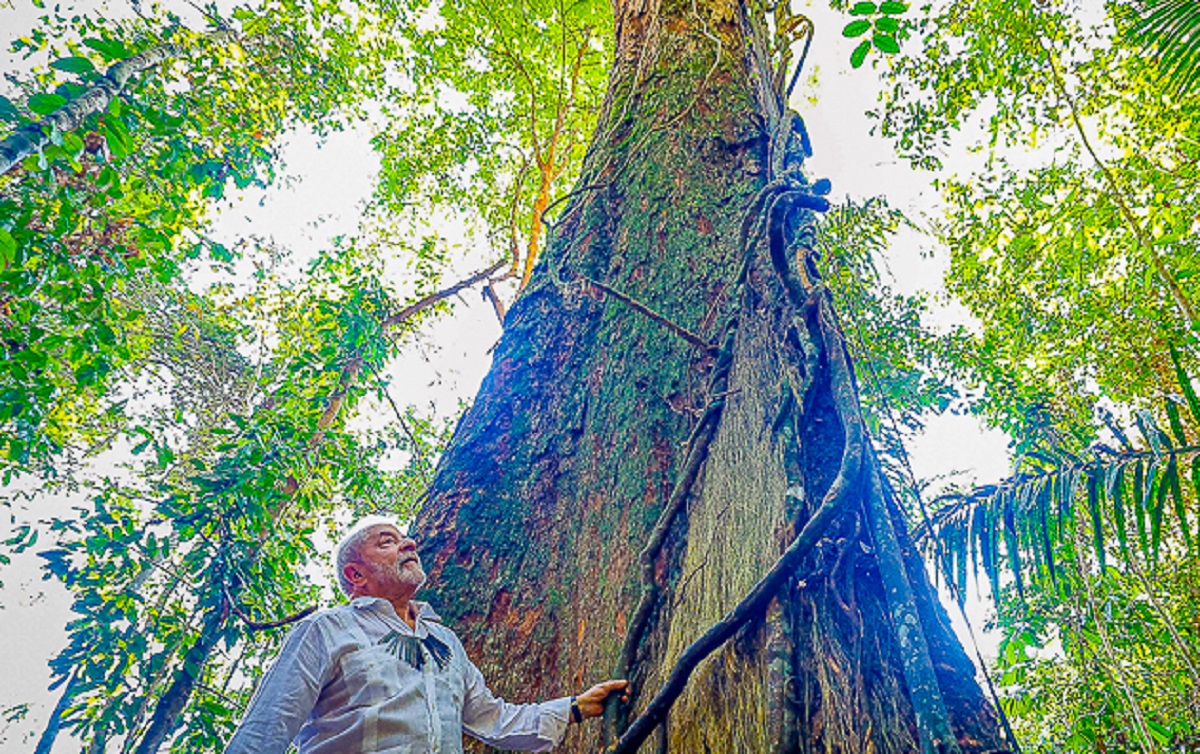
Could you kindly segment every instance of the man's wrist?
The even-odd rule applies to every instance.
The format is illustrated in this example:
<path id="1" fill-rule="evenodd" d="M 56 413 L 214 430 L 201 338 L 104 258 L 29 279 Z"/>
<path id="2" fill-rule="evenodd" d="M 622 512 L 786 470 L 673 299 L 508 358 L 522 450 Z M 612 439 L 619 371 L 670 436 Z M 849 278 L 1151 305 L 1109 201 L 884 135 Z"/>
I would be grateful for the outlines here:
<path id="1" fill-rule="evenodd" d="M 570 721 L 578 724 L 582 722 L 583 718 L 582 711 L 578 705 L 576 696 L 572 696 L 570 700 Z"/>

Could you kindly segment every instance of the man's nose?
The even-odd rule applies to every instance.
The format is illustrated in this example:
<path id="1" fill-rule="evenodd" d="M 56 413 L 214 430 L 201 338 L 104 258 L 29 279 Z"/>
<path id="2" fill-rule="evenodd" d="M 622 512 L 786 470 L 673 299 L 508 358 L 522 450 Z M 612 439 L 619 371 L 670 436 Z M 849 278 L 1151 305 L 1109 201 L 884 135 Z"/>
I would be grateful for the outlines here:
<path id="1" fill-rule="evenodd" d="M 416 550 L 416 543 L 413 538 L 406 536 L 402 536 L 400 540 L 400 549 L 405 551 Z"/>

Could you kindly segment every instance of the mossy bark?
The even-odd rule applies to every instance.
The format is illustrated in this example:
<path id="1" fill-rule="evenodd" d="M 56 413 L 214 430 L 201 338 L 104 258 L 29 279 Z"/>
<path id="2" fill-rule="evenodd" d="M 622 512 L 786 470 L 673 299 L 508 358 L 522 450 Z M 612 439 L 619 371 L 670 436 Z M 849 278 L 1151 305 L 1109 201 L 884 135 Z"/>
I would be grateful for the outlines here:
<path id="1" fill-rule="evenodd" d="M 632 670 L 635 715 L 689 643 L 733 606 L 770 567 L 822 498 L 837 472 L 843 437 L 828 376 L 795 343 L 805 315 L 790 304 L 764 250 L 747 256 L 742 242 L 745 211 L 769 180 L 772 126 L 781 116 L 764 55 L 751 44 L 749 9 L 731 0 L 626 0 L 616 3 L 617 46 L 609 92 L 581 179 L 524 294 L 509 312 L 491 370 L 446 453 L 414 529 L 431 574 L 429 598 L 459 634 L 495 690 L 516 701 L 573 693 L 610 676 L 643 587 L 637 559 L 681 472 L 693 426 L 713 400 L 725 400 L 702 469 L 655 565 L 655 577 L 663 588 Z M 677 752 L 916 751 L 917 731 L 870 535 L 856 498 L 764 615 L 701 665 L 669 716 L 664 749 Z M 996 725 L 893 510 L 908 575 L 956 736 L 966 752 L 999 748 Z M 733 329 L 733 361 L 722 396 L 711 394 L 715 355 L 586 281 L 599 281 L 714 345 Z M 565 751 L 596 751 L 600 726 L 591 723 L 572 730 Z"/>

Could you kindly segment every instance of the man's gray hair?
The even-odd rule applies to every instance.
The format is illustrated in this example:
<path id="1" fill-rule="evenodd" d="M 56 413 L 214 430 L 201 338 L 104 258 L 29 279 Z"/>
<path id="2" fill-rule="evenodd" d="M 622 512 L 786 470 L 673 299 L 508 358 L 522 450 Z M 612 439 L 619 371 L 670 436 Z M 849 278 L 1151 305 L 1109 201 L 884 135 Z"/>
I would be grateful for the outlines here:
<path id="1" fill-rule="evenodd" d="M 336 546 L 334 558 L 337 581 L 344 594 L 350 596 L 353 590 L 353 586 L 344 573 L 345 566 L 356 560 L 359 548 L 371 528 L 380 525 L 392 525 L 404 532 L 395 518 L 379 515 L 368 515 L 358 520 L 343 536 Z"/>

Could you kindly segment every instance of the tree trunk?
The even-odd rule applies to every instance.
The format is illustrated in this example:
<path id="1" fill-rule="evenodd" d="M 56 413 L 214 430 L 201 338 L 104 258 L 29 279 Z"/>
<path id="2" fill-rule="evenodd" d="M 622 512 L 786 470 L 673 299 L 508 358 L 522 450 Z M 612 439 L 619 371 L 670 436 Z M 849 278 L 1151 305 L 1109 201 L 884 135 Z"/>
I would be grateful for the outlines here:
<path id="1" fill-rule="evenodd" d="M 499 694 L 523 701 L 575 692 L 613 673 L 628 639 L 634 715 L 644 708 L 692 643 L 750 593 L 825 499 L 839 498 L 837 514 L 768 607 L 698 666 L 658 736 L 661 750 L 684 752 L 913 751 L 955 747 L 917 719 L 938 719 L 927 697 L 942 705 L 959 748 L 970 753 L 1001 748 L 999 728 L 929 583 L 868 450 L 843 483 L 848 419 L 857 406 L 843 352 L 832 310 L 802 268 L 810 300 L 784 284 L 785 248 L 803 250 L 817 199 L 797 171 L 801 151 L 781 99 L 754 13 L 734 0 L 617 0 L 616 57 L 607 97 L 579 186 L 525 292 L 509 313 L 491 371 L 444 457 L 414 529 L 431 572 L 432 599 Z M 644 569 L 638 560 L 669 500 L 684 502 Z M 566 751 L 596 751 L 600 727 L 572 727 Z M 879 566 L 883 562 L 908 590 L 885 588 Z M 886 528 L 892 554 L 884 561 L 875 540 Z M 634 616 L 645 592 L 649 597 L 646 628 Z"/>

